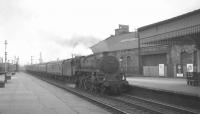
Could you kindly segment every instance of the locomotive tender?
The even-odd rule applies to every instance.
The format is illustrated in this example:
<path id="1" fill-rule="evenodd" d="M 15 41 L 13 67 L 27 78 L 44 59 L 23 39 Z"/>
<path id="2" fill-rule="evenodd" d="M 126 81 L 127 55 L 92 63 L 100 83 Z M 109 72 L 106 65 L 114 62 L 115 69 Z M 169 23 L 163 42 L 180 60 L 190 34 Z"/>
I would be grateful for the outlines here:
<path id="1" fill-rule="evenodd" d="M 118 94 L 123 92 L 126 91 L 127 87 L 128 87 L 128 83 L 124 74 L 120 71 L 119 67 L 119 63 L 118 59 L 114 56 L 108 55 L 105 51 L 104 53 L 94 54 L 87 56 L 82 56 L 69 59 L 60 61 L 56 61 L 40 64 L 35 64 L 26 66 L 26 71 L 33 73 L 38 74 L 43 77 L 46 76 L 55 79 L 63 80 L 75 83 L 77 87 L 82 88 L 86 90 L 97 92 L 106 93 L 111 93 Z"/>

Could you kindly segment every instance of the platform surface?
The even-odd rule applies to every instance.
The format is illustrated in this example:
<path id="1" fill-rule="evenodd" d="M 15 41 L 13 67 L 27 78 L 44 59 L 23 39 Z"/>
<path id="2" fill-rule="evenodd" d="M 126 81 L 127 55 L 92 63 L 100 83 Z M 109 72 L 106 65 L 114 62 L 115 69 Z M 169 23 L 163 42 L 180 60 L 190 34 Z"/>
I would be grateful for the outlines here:
<path id="1" fill-rule="evenodd" d="M 36 78 L 24 73 L 17 73 L 16 75 L 12 77 L 13 78 L 7 82 L 9 83 L 6 83 L 5 88 L 0 88 L 0 114 L 108 114 L 109 112 L 85 100 L 65 91 L 64 90 L 49 84 Z"/>
<path id="2" fill-rule="evenodd" d="M 200 86 L 191 86 L 187 85 L 186 79 L 180 78 L 167 78 L 151 77 L 127 77 L 127 80 L 131 85 L 143 87 L 151 89 L 166 91 L 171 92 L 183 94 L 188 95 L 196 96 L 200 97 Z"/>

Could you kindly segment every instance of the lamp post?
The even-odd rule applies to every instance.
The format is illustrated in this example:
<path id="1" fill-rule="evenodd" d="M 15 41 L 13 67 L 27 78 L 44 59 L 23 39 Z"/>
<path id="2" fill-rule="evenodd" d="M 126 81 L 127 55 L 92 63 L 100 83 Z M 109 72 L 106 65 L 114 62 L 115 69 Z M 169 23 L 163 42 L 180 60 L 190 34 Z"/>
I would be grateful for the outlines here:
<path id="1" fill-rule="evenodd" d="M 6 66 L 7 60 L 7 54 L 6 50 L 7 46 L 7 40 L 5 40 L 5 65 L 4 63 L 5 69 L 5 82 L 7 82 L 7 64 Z"/>
<path id="2" fill-rule="evenodd" d="M 143 74 L 141 72 L 141 48 L 140 41 L 140 37 L 138 29 L 137 28 L 137 32 L 138 44 L 138 64 L 139 68 L 138 71 L 139 69 L 139 74 Z"/>

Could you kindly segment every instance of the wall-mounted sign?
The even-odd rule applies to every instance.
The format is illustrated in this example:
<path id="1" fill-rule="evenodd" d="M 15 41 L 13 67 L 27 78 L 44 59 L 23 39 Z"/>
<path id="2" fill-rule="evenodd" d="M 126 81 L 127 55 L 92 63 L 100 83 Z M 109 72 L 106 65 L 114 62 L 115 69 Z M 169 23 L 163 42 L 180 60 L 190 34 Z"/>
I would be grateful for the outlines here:
<path id="1" fill-rule="evenodd" d="M 176 67 L 177 77 L 183 77 L 183 68 L 181 64 L 177 64 Z"/>
<path id="2" fill-rule="evenodd" d="M 159 76 L 164 76 L 164 64 L 159 64 Z"/>
<path id="3" fill-rule="evenodd" d="M 187 64 L 187 72 L 193 72 L 193 64 Z"/>

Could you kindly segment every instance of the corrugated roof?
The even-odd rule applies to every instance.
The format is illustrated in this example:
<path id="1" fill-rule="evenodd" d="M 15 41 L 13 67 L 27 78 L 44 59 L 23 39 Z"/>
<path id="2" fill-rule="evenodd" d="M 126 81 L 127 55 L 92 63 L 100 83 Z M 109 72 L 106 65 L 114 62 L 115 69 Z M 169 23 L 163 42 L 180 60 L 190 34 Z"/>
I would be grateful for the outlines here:
<path id="1" fill-rule="evenodd" d="M 177 20 L 188 16 L 193 15 L 200 13 L 200 9 L 196 10 L 194 10 L 194 11 L 183 14 L 169 19 L 155 23 L 148 25 L 138 28 L 138 31 L 141 31 L 149 28 L 154 26 L 162 24 L 167 23 L 171 21 Z"/>
<path id="2" fill-rule="evenodd" d="M 95 45 L 94 44 L 91 48 L 94 53 L 97 53 L 109 51 L 114 51 L 121 50 L 130 49 L 137 48 L 138 46 L 138 41 L 136 37 L 136 32 L 129 32 L 131 33 L 117 35 L 115 36 L 108 37 L 108 38 L 100 42 Z"/>

